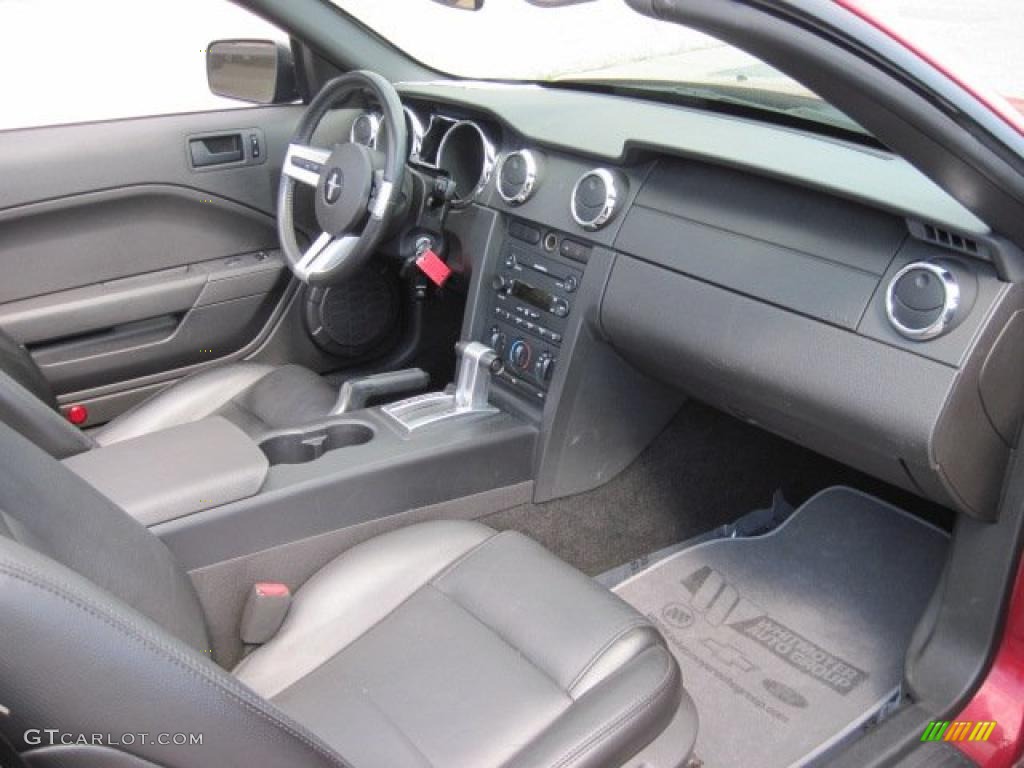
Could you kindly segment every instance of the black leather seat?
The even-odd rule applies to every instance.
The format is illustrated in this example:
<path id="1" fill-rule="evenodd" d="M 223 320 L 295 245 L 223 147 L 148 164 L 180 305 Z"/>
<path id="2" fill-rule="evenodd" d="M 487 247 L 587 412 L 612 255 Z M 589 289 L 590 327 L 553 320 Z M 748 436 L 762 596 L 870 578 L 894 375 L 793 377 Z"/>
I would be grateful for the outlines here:
<path id="1" fill-rule="evenodd" d="M 55 457 L 64 458 L 100 445 L 105 445 L 215 415 L 223 416 L 253 436 L 278 428 L 290 427 L 316 420 L 328 414 L 337 401 L 338 391 L 313 371 L 294 365 L 277 367 L 253 363 L 235 363 L 189 376 L 163 390 L 89 435 L 69 424 L 57 411 L 57 401 L 49 384 L 25 348 L 0 330 L 0 418 Z"/>
<path id="2" fill-rule="evenodd" d="M 279 633 L 229 674 L 210 657 L 203 612 L 188 578 L 161 541 L 20 435 L 0 424 L 0 690 L 10 714 L 0 718 L 0 735 L 28 755 L 32 767 L 80 764 L 112 766 L 347 766 L 362 768 L 618 766 L 631 757 L 681 714 L 688 722 L 678 755 L 685 760 L 697 726 L 691 703 L 682 688 L 678 667 L 657 630 L 635 610 L 525 537 L 462 521 L 427 523 L 393 532 L 358 546 L 328 564 L 297 592 L 291 611 Z M 135 739 L 111 749 L 102 745 L 30 749 L 25 731 L 47 728 L 70 734 L 202 733 L 202 746 Z"/>

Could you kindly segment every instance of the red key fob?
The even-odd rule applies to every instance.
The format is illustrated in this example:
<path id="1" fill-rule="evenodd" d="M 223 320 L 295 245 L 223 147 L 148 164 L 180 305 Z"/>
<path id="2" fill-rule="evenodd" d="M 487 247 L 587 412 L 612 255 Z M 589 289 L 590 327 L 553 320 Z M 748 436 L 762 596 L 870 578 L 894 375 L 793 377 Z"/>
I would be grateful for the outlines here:
<path id="1" fill-rule="evenodd" d="M 452 273 L 452 271 L 442 259 L 431 249 L 427 249 L 423 254 L 416 258 L 415 264 L 434 284 L 440 287 L 448 280 Z"/>

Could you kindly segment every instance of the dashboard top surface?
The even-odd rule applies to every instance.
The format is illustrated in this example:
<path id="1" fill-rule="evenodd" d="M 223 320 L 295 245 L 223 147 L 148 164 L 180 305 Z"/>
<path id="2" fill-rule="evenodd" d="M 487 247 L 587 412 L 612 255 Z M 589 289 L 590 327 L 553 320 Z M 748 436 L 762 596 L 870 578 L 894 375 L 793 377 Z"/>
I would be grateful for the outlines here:
<path id="1" fill-rule="evenodd" d="M 629 109 L 623 109 L 623 97 L 525 85 L 466 82 L 408 82 L 397 85 L 402 97 L 486 113 L 532 143 L 617 164 L 625 163 L 635 149 L 704 160 L 777 178 L 912 218 L 924 219 L 973 235 L 988 235 L 991 229 L 905 160 L 886 152 L 795 129 L 678 106 L 629 98 Z"/>

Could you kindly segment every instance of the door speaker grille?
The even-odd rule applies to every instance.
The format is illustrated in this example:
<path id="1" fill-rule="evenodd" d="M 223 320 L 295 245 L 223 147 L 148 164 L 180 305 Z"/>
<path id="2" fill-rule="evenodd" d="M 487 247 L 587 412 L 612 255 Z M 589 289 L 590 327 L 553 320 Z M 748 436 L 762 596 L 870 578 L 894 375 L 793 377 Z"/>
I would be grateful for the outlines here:
<path id="1" fill-rule="evenodd" d="M 355 274 L 339 286 L 309 288 L 306 299 L 305 316 L 308 331 L 320 348 L 334 355 L 347 358 L 364 357 L 388 340 L 396 329 L 400 313 L 398 292 L 393 277 L 379 268 L 369 267 Z"/>

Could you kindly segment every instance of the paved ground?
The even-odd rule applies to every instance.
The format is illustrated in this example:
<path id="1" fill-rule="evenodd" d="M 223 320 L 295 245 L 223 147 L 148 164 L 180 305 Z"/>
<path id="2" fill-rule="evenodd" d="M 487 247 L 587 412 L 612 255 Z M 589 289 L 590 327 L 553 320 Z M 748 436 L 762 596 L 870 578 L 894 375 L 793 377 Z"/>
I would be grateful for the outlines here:
<path id="1" fill-rule="evenodd" d="M 210 94 L 206 88 L 204 50 L 208 41 L 221 37 L 267 37 L 281 34 L 226 0 L 0 0 L 0 71 L 4 71 L 0 128 L 238 106 Z M 603 0 L 557 9 L 541 9 L 522 0 L 487 0 L 483 12 L 454 11 L 429 0 L 335 0 L 414 54 L 444 70 L 472 76 L 544 78 L 579 73 L 634 76 L 678 80 L 707 78 L 758 85 L 782 85 L 777 76 L 754 60 L 707 37 L 635 14 L 620 0 Z M 1024 97 L 1024 0 L 861 0 L 865 5 L 908 29 L 961 71 L 972 73 L 1005 95 Z"/>

